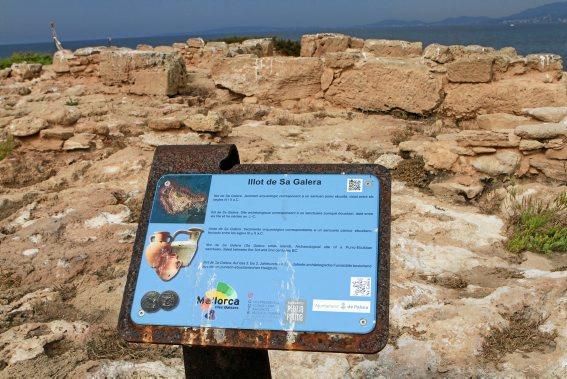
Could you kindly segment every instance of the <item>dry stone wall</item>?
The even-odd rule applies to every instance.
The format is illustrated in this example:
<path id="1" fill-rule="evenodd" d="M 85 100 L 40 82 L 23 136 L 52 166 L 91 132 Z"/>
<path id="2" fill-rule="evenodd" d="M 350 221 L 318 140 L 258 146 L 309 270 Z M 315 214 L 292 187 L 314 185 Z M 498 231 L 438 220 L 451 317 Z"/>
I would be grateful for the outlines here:
<path id="1" fill-rule="evenodd" d="M 447 46 L 436 44 L 423 47 L 421 43 L 383 40 L 363 40 L 340 34 L 303 35 L 300 57 L 275 56 L 274 42 L 269 39 L 248 40 L 241 43 L 207 42 L 199 38 L 193 38 L 184 43 L 155 47 L 140 45 L 137 50 L 109 48 L 92 48 L 55 53 L 53 69 L 60 75 L 95 76 L 107 85 L 125 87 L 128 92 L 141 95 L 172 95 L 182 94 L 221 101 L 228 98 L 250 104 L 280 105 L 292 109 L 335 107 L 383 113 L 400 112 L 419 117 L 436 119 L 444 134 L 402 142 L 399 153 L 406 158 L 418 157 L 424 160 L 426 170 L 445 174 L 446 180 L 432 183 L 430 188 L 437 193 L 462 198 L 473 198 L 483 190 L 482 180 L 489 177 L 541 175 L 555 181 L 567 182 L 567 82 L 561 57 L 549 54 L 521 56 L 512 48 L 496 49 L 479 46 Z"/>

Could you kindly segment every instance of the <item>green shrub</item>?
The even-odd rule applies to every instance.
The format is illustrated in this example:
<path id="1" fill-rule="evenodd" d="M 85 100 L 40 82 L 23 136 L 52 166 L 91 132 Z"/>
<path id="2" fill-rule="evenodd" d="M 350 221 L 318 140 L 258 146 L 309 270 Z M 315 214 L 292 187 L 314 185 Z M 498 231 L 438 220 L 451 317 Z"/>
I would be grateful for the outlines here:
<path id="1" fill-rule="evenodd" d="M 79 101 L 77 99 L 73 98 L 69 97 L 65 104 L 68 106 L 75 106 L 79 105 Z"/>
<path id="2" fill-rule="evenodd" d="M 288 56 L 300 56 L 301 45 L 299 41 L 296 40 L 284 39 L 277 37 L 273 37 L 275 48 L 278 54 Z"/>
<path id="3" fill-rule="evenodd" d="M 48 54 L 32 52 L 16 52 L 9 57 L 0 59 L 0 69 L 8 68 L 14 63 L 20 63 L 24 62 L 31 63 L 39 63 L 45 65 L 52 64 L 52 56 Z"/>
<path id="4" fill-rule="evenodd" d="M 0 161 L 10 154 L 13 149 L 15 145 L 13 137 L 10 135 L 8 135 L 5 141 L 0 140 Z"/>
<path id="5" fill-rule="evenodd" d="M 567 192 L 564 192 L 552 201 L 542 201 L 529 196 L 519 200 L 516 195 L 512 193 L 511 214 L 509 221 L 509 238 L 507 244 L 508 249 L 513 252 L 529 251 L 546 254 L 553 252 L 567 252 Z"/>

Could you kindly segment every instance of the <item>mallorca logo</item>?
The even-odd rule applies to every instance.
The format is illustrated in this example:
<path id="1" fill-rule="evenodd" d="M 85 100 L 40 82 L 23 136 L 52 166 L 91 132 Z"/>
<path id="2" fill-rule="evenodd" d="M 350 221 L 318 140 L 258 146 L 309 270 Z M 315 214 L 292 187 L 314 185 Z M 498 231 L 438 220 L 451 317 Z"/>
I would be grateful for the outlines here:
<path id="1" fill-rule="evenodd" d="M 207 291 L 203 297 L 197 295 L 197 304 L 199 304 L 204 313 L 204 317 L 211 320 L 215 319 L 215 309 L 238 309 L 240 302 L 236 291 L 228 283 L 218 282 L 216 287 Z"/>

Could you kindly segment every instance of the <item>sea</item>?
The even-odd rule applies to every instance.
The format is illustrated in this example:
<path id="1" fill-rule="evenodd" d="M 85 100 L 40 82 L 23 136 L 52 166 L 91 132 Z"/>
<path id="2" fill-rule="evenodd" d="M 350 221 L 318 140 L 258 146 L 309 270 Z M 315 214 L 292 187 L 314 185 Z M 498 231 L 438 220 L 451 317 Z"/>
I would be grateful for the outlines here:
<path id="1" fill-rule="evenodd" d="M 363 27 L 320 29 L 311 28 L 307 29 L 276 29 L 272 32 L 267 32 L 264 27 L 261 33 L 255 33 L 253 29 L 247 29 L 245 33 L 241 30 L 236 32 L 227 29 L 223 31 L 148 37 L 124 38 L 112 38 L 112 46 L 135 48 L 139 44 L 146 44 L 154 46 L 163 45 L 170 45 L 176 42 L 183 42 L 192 37 L 202 37 L 206 39 L 216 39 L 232 36 L 250 36 L 254 37 L 269 36 L 276 36 L 289 39 L 299 39 L 301 35 L 320 32 L 338 32 L 362 38 L 370 38 L 393 39 L 424 42 L 424 46 L 433 43 L 438 43 L 446 45 L 480 45 L 489 47 L 500 48 L 510 46 L 516 48 L 519 54 L 524 55 L 535 53 L 553 53 L 561 56 L 567 61 L 567 24 L 539 25 L 488 25 L 454 26 L 380 27 Z M 15 52 L 29 51 L 51 53 L 56 50 L 48 35 L 45 42 L 22 44 L 0 45 L 0 58 L 9 56 Z M 104 46 L 108 44 L 108 39 L 74 41 L 62 39 L 62 43 L 65 48 L 73 50 L 83 47 L 92 46 Z"/>

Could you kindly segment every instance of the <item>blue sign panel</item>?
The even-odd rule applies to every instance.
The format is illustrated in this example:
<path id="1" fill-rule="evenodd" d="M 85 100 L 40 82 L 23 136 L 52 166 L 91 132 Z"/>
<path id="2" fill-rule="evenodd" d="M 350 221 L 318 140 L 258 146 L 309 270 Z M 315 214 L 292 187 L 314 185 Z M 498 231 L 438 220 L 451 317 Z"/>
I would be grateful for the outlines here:
<path id="1" fill-rule="evenodd" d="M 133 322 L 140 325 L 219 328 L 365 334 L 375 329 L 379 255 L 378 243 L 380 184 L 376 176 L 347 174 L 305 175 L 266 174 L 172 175 L 162 176 L 157 185 L 131 312 Z"/>

